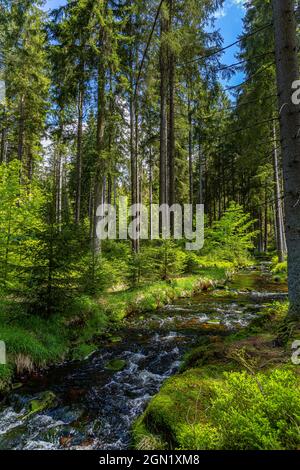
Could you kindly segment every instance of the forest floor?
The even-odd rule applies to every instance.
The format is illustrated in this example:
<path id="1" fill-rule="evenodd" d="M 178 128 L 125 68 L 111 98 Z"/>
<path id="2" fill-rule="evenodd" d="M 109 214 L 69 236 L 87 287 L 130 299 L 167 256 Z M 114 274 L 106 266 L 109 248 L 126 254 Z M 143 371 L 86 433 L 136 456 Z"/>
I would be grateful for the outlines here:
<path id="1" fill-rule="evenodd" d="M 289 402 L 292 410 L 293 400 L 299 403 L 300 368 L 291 363 L 291 345 L 293 338 L 300 338 L 300 327 L 294 330 L 285 347 L 278 344 L 277 338 L 288 309 L 288 302 L 276 302 L 265 310 L 246 328 L 225 338 L 213 336 L 187 353 L 180 372 L 166 381 L 158 394 L 152 398 L 143 415 L 137 419 L 133 427 L 133 444 L 136 449 L 144 450 L 151 449 L 219 449 L 240 448 L 275 449 L 282 448 L 277 428 L 275 440 L 266 418 L 272 415 L 273 410 L 280 407 L 284 401 Z M 289 383 L 290 373 L 298 375 L 297 384 Z M 285 419 L 283 411 L 276 423 Z M 283 448 L 293 448 L 291 443 L 285 443 Z M 266 385 L 267 393 L 263 393 Z M 297 438 L 299 442 L 299 428 Z"/>
<path id="2" fill-rule="evenodd" d="M 6 345 L 8 364 L 0 366 L 0 392 L 4 392 L 19 386 L 19 381 L 26 380 L 27 376 L 50 365 L 60 363 L 66 360 L 80 359 L 88 356 L 94 351 L 101 348 L 101 342 L 110 338 L 114 343 L 116 332 L 120 327 L 124 318 L 132 314 L 142 315 L 146 312 L 150 312 L 180 297 L 189 297 L 202 290 L 206 290 L 215 285 L 224 283 L 234 270 L 217 264 L 200 270 L 195 274 L 175 278 L 168 280 L 142 284 L 132 289 L 126 289 L 114 292 L 108 292 L 96 298 L 83 295 L 75 299 L 65 311 L 55 314 L 49 319 L 38 316 L 26 314 L 18 303 L 2 298 L 0 307 L 1 315 L 0 338 Z"/>

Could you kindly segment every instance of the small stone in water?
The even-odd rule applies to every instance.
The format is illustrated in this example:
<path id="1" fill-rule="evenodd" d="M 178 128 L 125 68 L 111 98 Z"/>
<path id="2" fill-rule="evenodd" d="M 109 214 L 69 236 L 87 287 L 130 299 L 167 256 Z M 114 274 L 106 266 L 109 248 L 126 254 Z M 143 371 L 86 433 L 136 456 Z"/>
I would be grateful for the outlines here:
<path id="1" fill-rule="evenodd" d="M 126 367 L 126 361 L 121 359 L 114 359 L 110 361 L 105 365 L 105 369 L 116 372 L 121 371 Z"/>
<path id="2" fill-rule="evenodd" d="M 110 339 L 111 342 L 113 343 L 117 343 L 122 341 L 122 337 L 116 336 L 112 336 Z"/>

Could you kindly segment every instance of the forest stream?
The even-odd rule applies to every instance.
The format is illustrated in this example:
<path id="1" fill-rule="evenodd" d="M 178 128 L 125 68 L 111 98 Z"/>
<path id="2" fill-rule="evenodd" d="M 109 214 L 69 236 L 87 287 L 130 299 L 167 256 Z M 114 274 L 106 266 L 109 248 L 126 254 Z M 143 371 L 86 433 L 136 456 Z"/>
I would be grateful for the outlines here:
<path id="1" fill-rule="evenodd" d="M 51 368 L 43 374 L 30 379 L 19 389 L 12 392 L 0 410 L 0 449 L 124 449 L 130 446 L 130 429 L 135 418 L 141 414 L 151 397 L 156 393 L 167 378 L 178 371 L 184 353 L 206 335 L 213 337 L 224 336 L 233 331 L 247 326 L 270 301 L 286 297 L 286 286 L 273 281 L 265 264 L 258 267 L 236 274 L 226 287 L 203 293 L 188 299 L 181 299 L 153 313 L 130 317 L 118 333 L 114 343 L 108 343 L 83 361 L 69 362 Z M 33 412 L 34 404 L 39 404 L 44 399 L 51 404 L 38 412 Z"/>

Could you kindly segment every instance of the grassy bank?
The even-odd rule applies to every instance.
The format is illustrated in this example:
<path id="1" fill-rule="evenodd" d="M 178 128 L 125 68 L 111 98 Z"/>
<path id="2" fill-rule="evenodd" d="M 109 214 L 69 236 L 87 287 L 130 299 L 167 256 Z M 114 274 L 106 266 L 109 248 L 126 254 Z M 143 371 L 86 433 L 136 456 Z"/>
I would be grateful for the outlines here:
<path id="1" fill-rule="evenodd" d="M 229 264 L 217 264 L 199 270 L 194 274 L 163 281 L 142 284 L 133 289 L 128 289 L 117 292 L 108 292 L 96 298 L 83 295 L 74 299 L 63 313 L 53 315 L 48 319 L 27 314 L 18 303 L 2 299 L 0 307 L 1 316 L 0 327 L 0 339 L 6 343 L 8 365 L 0 365 L 0 392 L 7 390 L 11 387 L 14 377 L 30 372 L 38 368 L 43 368 L 51 364 L 58 363 L 66 359 L 80 359 L 86 357 L 93 351 L 101 346 L 101 340 L 109 338 L 120 326 L 125 317 L 132 314 L 139 314 L 152 311 L 180 297 L 190 296 L 199 291 L 210 288 L 215 284 L 223 282 L 231 271 Z"/>
<path id="2" fill-rule="evenodd" d="M 300 410 L 300 368 L 291 362 L 291 339 L 285 348 L 276 345 L 276 339 L 288 306 L 277 303 L 262 313 L 247 329 L 237 334 L 232 334 L 224 340 L 214 337 L 212 339 L 204 338 L 202 343 L 187 354 L 180 373 L 166 381 L 159 393 L 152 399 L 145 412 L 135 423 L 133 429 L 133 444 L 136 449 L 207 449 L 298 449 L 300 444 L 299 422 Z M 294 331 L 294 337 L 300 337 L 300 331 Z"/>

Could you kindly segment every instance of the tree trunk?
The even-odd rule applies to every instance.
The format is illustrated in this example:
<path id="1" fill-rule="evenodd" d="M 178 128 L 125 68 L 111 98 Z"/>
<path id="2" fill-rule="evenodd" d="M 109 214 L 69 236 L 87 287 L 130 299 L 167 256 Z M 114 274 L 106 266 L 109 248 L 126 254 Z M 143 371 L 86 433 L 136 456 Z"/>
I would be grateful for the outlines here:
<path id="1" fill-rule="evenodd" d="M 103 158 L 105 123 L 105 70 L 102 57 L 99 57 L 98 72 L 98 88 L 97 111 L 97 131 L 96 144 L 97 156 L 95 176 L 94 201 L 93 230 L 93 247 L 94 255 L 100 254 L 101 250 L 101 241 L 97 236 L 96 232 L 98 219 L 97 212 L 98 207 L 101 205 L 103 198 L 103 185 L 105 173 L 105 162 Z M 105 42 L 104 31 L 102 31 L 100 35 L 100 43 L 103 51 Z"/>
<path id="2" fill-rule="evenodd" d="M 150 215 L 149 219 L 150 233 L 150 237 L 152 240 L 152 226 L 153 216 L 152 212 L 153 196 L 153 168 L 152 153 L 152 149 L 150 145 L 149 150 L 149 199 Z"/>
<path id="3" fill-rule="evenodd" d="M 267 253 L 268 247 L 268 201 L 267 188 L 267 184 L 265 187 L 265 197 L 264 216 L 264 252 Z"/>
<path id="4" fill-rule="evenodd" d="M 201 137 L 200 132 L 199 130 L 198 143 L 198 155 L 199 175 L 199 204 L 204 204 L 204 174 L 203 170 L 204 164 L 202 152 L 201 143 Z"/>
<path id="5" fill-rule="evenodd" d="M 62 123 L 60 123 L 59 133 L 58 140 L 58 145 L 57 156 L 55 164 L 55 175 L 56 197 L 56 208 L 55 219 L 58 226 L 58 230 L 61 231 L 62 225 L 62 210 L 63 176 L 63 135 L 64 129 Z"/>
<path id="6" fill-rule="evenodd" d="M 19 106 L 19 115 L 18 136 L 18 159 L 21 163 L 23 159 L 24 143 L 24 134 L 25 122 L 24 111 L 25 113 L 24 106 L 24 98 L 25 97 L 21 96 Z"/>
<path id="7" fill-rule="evenodd" d="M 7 141 L 6 136 L 7 132 L 5 127 L 2 127 L 1 132 L 1 138 L 0 157 L 0 164 L 2 163 L 6 163 L 6 155 Z M 3 119 L 3 126 L 5 126 L 6 125 Z"/>
<path id="8" fill-rule="evenodd" d="M 168 202 L 171 207 L 175 202 L 175 146 L 175 131 L 174 127 L 175 123 L 175 118 L 174 114 L 175 110 L 174 93 L 175 69 L 175 59 L 173 51 L 169 50 L 169 117 L 168 128 L 169 126 L 168 135 L 168 162 L 169 192 Z M 173 0 L 169 0 L 169 17 L 170 29 L 172 28 L 173 8 Z M 171 224 L 171 229 L 173 234 L 174 228 L 174 221 L 172 217 Z"/>
<path id="9" fill-rule="evenodd" d="M 137 112 L 136 108 L 137 100 L 137 89 L 135 93 L 134 67 L 134 55 L 131 51 L 130 63 L 131 61 L 131 73 L 130 80 L 131 84 L 130 105 L 130 149 L 131 171 L 131 204 L 134 205 L 138 203 L 138 170 L 137 153 L 138 149 L 137 144 L 137 131 L 138 123 L 136 122 L 137 118 Z M 132 249 L 134 253 L 138 253 L 139 248 L 139 244 L 138 240 L 132 240 Z M 133 26 L 133 18 L 132 21 L 132 28 Z"/>
<path id="10" fill-rule="evenodd" d="M 83 119 L 84 97 L 84 81 L 82 77 L 79 84 L 78 97 L 78 112 L 77 135 L 77 150 L 76 173 L 76 188 L 75 211 L 75 224 L 79 225 L 81 217 L 81 203 L 82 181 L 82 149 L 83 127 Z M 81 73 L 84 74 L 84 62 L 81 65 Z"/>
<path id="11" fill-rule="evenodd" d="M 262 213 L 261 209 L 259 209 L 258 224 L 259 235 L 258 242 L 258 252 L 261 254 L 263 251 L 263 230 L 262 217 Z"/>
<path id="12" fill-rule="evenodd" d="M 189 202 L 191 206 L 193 203 L 193 191 L 194 187 L 193 174 L 193 135 L 192 118 L 192 114 L 191 109 L 190 100 L 188 100 L 188 110 L 189 130 L 189 148 L 188 152 L 189 158 Z"/>
<path id="13" fill-rule="evenodd" d="M 168 19 L 164 16 L 165 12 L 162 12 L 161 25 L 161 35 L 160 58 L 160 165 L 159 188 L 159 201 L 160 205 L 167 203 L 167 139 L 168 135 L 167 128 L 167 104 L 168 82 L 168 58 L 166 40 L 165 36 L 168 31 Z"/>
<path id="14" fill-rule="evenodd" d="M 274 136 L 274 148 L 273 157 L 274 179 L 275 205 L 275 223 L 276 243 L 279 263 L 284 261 L 284 252 L 283 231 L 283 227 L 284 223 L 283 221 L 282 206 L 280 184 L 279 172 L 278 157 L 278 150 L 276 146 L 276 128 L 274 123 L 274 130 L 273 128 Z"/>
<path id="15" fill-rule="evenodd" d="M 278 99 L 280 114 L 280 123 L 283 169 L 286 225 L 286 236 L 288 252 L 288 276 L 290 307 L 290 316 L 300 318 L 300 199 L 300 142 L 299 138 L 300 120 L 300 106 L 293 103 L 291 99 L 293 82 L 299 79 L 299 66 L 297 52 L 296 22 L 294 12 L 295 0 L 273 0 L 276 60 Z"/>

